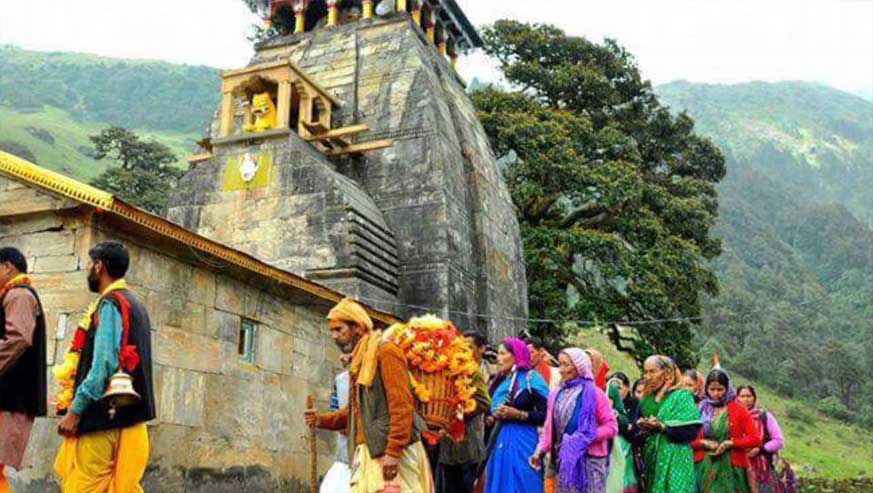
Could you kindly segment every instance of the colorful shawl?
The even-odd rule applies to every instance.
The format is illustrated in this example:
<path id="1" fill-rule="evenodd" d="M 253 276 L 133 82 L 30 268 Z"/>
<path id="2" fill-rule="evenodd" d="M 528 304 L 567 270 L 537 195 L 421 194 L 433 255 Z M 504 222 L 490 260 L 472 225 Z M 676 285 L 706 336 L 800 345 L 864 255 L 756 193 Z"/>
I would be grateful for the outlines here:
<path id="1" fill-rule="evenodd" d="M 591 369 L 591 362 L 585 351 L 577 348 L 570 348 L 561 352 L 569 357 L 576 369 L 577 377 L 561 384 L 560 388 L 553 391 L 549 395 L 546 419 L 539 447 L 541 451 L 549 451 L 555 439 L 560 439 L 558 466 L 558 483 L 562 491 L 581 492 L 587 491 L 588 481 L 586 467 L 587 450 L 596 437 L 597 426 L 596 417 L 596 392 Z M 580 386 L 581 390 L 576 399 L 561 399 L 562 395 Z M 562 430 L 555 430 L 556 416 L 560 416 L 559 421 L 567 423 L 566 427 Z M 561 434 L 560 438 L 555 435 L 559 431 Z"/>
<path id="2" fill-rule="evenodd" d="M 697 493 L 697 488 L 693 454 L 690 444 L 673 442 L 663 433 L 656 433 L 648 437 L 644 446 L 645 478 L 649 493 Z M 643 417 L 655 416 L 668 426 L 673 427 L 701 423 L 700 416 L 691 392 L 684 389 L 674 389 L 668 393 L 661 403 L 657 403 L 653 394 L 648 395 L 641 401 L 641 413 Z"/>
<path id="3" fill-rule="evenodd" d="M 712 428 L 712 424 L 714 416 L 714 412 L 715 408 L 720 408 L 735 400 L 737 395 L 728 375 L 724 373 L 728 380 L 728 389 L 721 399 L 717 400 L 712 399 L 709 393 L 709 388 L 705 389 L 704 399 L 699 404 L 700 415 L 703 423 L 704 436 L 711 439 L 713 435 Z"/>
<path id="4" fill-rule="evenodd" d="M 492 395 L 491 408 L 493 414 L 500 405 L 510 405 L 515 398 L 522 390 L 526 390 L 540 394 L 543 398 L 547 398 L 549 394 L 549 389 L 545 381 L 539 373 L 533 370 L 525 369 L 520 369 L 516 368 L 500 381 Z"/>

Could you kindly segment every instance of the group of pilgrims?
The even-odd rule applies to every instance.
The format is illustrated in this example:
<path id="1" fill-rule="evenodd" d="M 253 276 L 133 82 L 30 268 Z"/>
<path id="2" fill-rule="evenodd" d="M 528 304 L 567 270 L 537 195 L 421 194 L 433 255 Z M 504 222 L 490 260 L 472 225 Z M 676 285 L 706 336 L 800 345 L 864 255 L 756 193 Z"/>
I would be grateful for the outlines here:
<path id="1" fill-rule="evenodd" d="M 341 348 L 344 371 L 336 377 L 330 412 L 307 408 L 304 418 L 309 427 L 337 431 L 336 461 L 321 481 L 321 493 L 793 493 L 793 483 L 776 472 L 784 437 L 773 414 L 758 407 L 756 390 L 749 385 L 735 389 L 727 372 L 717 364 L 705 377 L 693 369 L 683 373 L 671 357 L 656 354 L 645 359 L 642 377 L 632 382 L 624 372 L 610 373 L 606 359 L 598 350 L 567 347 L 551 356 L 536 337 L 506 337 L 496 349 L 496 365 L 487 361 L 494 351 L 482 333 L 464 332 L 480 370 L 473 376 L 475 405 L 463 409 L 464 438 L 437 435 L 437 440 L 425 440 L 428 426 L 418 412 L 409 367 L 403 350 L 376 328 L 365 307 L 347 297 L 331 309 L 325 321 L 330 337 Z M 90 249 L 87 288 L 98 295 L 81 322 L 64 364 L 72 367 L 68 403 L 58 406 L 62 443 L 54 464 L 63 493 L 142 493 L 141 481 L 150 457 L 147 422 L 155 418 L 149 321 L 145 306 L 123 281 L 130 262 L 128 250 L 121 242 L 107 240 Z M 5 246 L 0 252 L 0 493 L 11 492 L 7 469 L 21 470 L 34 418 L 46 415 L 45 319 L 37 288 L 27 275 L 27 261 L 19 250 Z M 138 399 L 122 408 L 106 401 L 104 390 L 118 374 L 127 374 Z"/>
<path id="2" fill-rule="evenodd" d="M 706 377 L 693 368 L 683 373 L 671 357 L 656 354 L 645 359 L 642 377 L 633 381 L 623 372 L 610 372 L 605 356 L 594 348 L 563 348 L 554 359 L 536 337 L 506 337 L 496 349 L 496 365 L 488 364 L 486 354 L 493 351 L 484 335 L 474 331 L 464 333 L 480 366 L 476 382 L 475 408 L 465 413 L 466 431 L 460 442 L 447 437 L 432 446 L 421 440 L 423 424 L 416 412 L 402 349 L 382 337 L 363 307 L 351 299 L 342 300 L 326 317 L 332 338 L 340 346 L 347 369 L 337 377 L 332 411 L 321 413 L 309 408 L 305 417 L 308 425 L 339 432 L 337 460 L 321 484 L 321 493 L 433 493 L 794 493 L 790 468 L 778 455 L 785 442 L 774 414 L 758 407 L 756 390 L 751 386 L 734 387 L 729 376 L 717 361 Z"/>

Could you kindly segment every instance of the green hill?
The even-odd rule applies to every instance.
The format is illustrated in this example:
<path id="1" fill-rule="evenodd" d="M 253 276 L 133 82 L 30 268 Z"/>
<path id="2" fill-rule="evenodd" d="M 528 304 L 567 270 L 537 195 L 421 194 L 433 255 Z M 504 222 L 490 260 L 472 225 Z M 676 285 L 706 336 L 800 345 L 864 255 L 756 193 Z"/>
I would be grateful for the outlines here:
<path id="1" fill-rule="evenodd" d="M 857 96 L 815 83 L 797 82 L 766 83 L 759 82 L 731 85 L 698 84 L 680 81 L 656 87 L 659 97 L 677 110 L 688 110 L 702 132 L 711 136 L 734 162 L 751 164 L 773 177 L 777 177 L 788 192 L 821 203 L 837 202 L 846 206 L 856 217 L 869 226 L 873 224 L 873 203 L 868 192 L 873 188 L 873 103 Z"/>
<path id="2" fill-rule="evenodd" d="M 714 232 L 723 240 L 723 254 L 713 262 L 720 281 L 720 295 L 705 302 L 705 320 L 698 331 L 702 356 L 720 350 L 729 367 L 787 396 L 802 400 L 804 406 L 821 410 L 830 416 L 869 427 L 873 422 L 873 357 L 861 348 L 873 348 L 873 198 L 873 103 L 820 85 L 792 82 L 772 84 L 752 83 L 727 86 L 677 82 L 656 88 L 661 98 L 676 111 L 686 111 L 726 154 L 729 174 L 719 186 L 720 216 Z M 834 458 L 834 465 L 853 463 L 847 456 Z M 870 475 L 873 456 L 862 453 Z M 825 440 L 818 430 L 800 420 L 808 428 Z M 843 440 L 853 435 L 843 430 Z"/>
<path id="3" fill-rule="evenodd" d="M 216 69 L 184 66 L 154 61 L 125 60 L 73 53 L 46 53 L 29 51 L 9 46 L 0 46 L 0 149 L 34 161 L 41 165 L 87 180 L 99 174 L 109 163 L 95 161 L 92 157 L 94 149 L 87 137 L 112 124 L 127 127 L 148 138 L 153 138 L 169 146 L 180 159 L 180 165 L 196 139 L 201 136 L 218 103 L 219 81 Z"/>

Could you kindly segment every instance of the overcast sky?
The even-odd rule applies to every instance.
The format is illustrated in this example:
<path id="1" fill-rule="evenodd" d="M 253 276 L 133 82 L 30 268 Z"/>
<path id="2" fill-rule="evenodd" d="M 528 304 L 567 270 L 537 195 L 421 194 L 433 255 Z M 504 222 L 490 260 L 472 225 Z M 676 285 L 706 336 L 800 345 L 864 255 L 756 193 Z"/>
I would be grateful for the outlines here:
<path id="1" fill-rule="evenodd" d="M 753 80 L 807 80 L 820 82 L 873 98 L 873 0 L 457 0 L 476 26 L 502 18 L 553 23 L 572 34 L 599 40 L 606 36 L 617 39 L 636 55 L 644 75 L 657 84 L 677 79 L 726 83 Z M 251 54 L 251 44 L 244 38 L 255 19 L 239 0 L 0 0 L 0 44 L 10 43 L 31 49 L 77 51 L 120 57 L 146 58 L 230 68 L 245 65 Z M 461 71 L 466 78 L 495 79 L 498 73 L 480 53 L 462 60 Z"/>

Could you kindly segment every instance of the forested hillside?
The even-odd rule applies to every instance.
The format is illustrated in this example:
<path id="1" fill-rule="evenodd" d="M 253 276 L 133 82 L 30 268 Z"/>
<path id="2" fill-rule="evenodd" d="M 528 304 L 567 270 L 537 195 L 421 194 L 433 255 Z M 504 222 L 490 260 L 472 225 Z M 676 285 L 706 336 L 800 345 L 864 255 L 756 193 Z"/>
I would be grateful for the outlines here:
<path id="1" fill-rule="evenodd" d="M 0 46 L 0 148 L 49 168 L 87 179 L 95 177 L 111 163 L 93 160 L 95 151 L 88 137 L 111 125 L 123 126 L 134 130 L 147 139 L 155 139 L 169 146 L 181 161 L 193 143 L 204 131 L 205 126 L 217 106 L 220 91 L 217 70 L 212 68 L 184 66 L 154 61 L 123 60 L 75 53 L 47 53 L 30 51 L 10 46 Z"/>
<path id="2" fill-rule="evenodd" d="M 729 365 L 746 376 L 767 383 L 785 395 L 799 397 L 837 418 L 873 423 L 873 357 L 861 348 L 873 348 L 873 233 L 869 226 L 873 212 L 873 103 L 826 87 L 804 83 L 754 83 L 729 86 L 677 83 L 658 87 L 659 95 L 676 110 L 687 110 L 702 131 L 710 135 L 728 157 L 728 175 L 720 185 L 720 215 L 715 234 L 724 240 L 723 254 L 714 261 L 720 280 L 720 295 L 706 301 L 706 319 L 699 334 L 703 354 L 720 348 Z"/>

